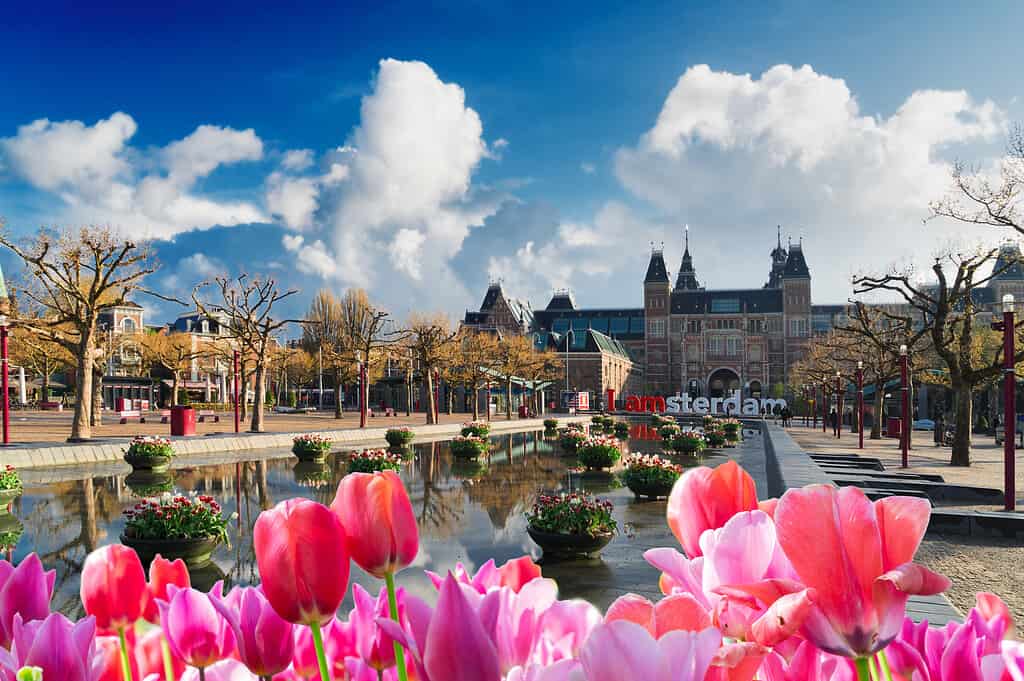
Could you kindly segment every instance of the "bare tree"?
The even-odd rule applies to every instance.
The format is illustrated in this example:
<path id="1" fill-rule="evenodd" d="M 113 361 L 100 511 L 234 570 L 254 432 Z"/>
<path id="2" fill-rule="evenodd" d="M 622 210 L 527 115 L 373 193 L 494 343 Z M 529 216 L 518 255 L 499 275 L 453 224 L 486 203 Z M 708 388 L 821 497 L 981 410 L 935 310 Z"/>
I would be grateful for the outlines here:
<path id="1" fill-rule="evenodd" d="M 335 398 L 335 418 L 342 419 L 342 392 L 344 384 L 356 380 L 353 341 L 346 331 L 345 312 L 339 299 L 326 289 L 322 289 L 315 296 L 306 315 L 306 323 L 303 328 L 303 334 L 300 344 L 311 355 L 319 355 L 324 370 L 330 373 L 333 379 Z"/>
<path id="2" fill-rule="evenodd" d="M 449 319 L 443 314 L 424 315 L 413 313 L 408 320 L 406 343 L 419 363 L 424 385 L 427 393 L 426 424 L 436 423 L 435 414 L 434 373 L 450 356 L 450 348 L 457 334 L 452 328 Z"/>
<path id="3" fill-rule="evenodd" d="M 497 337 L 490 333 L 463 327 L 455 340 L 457 345 L 456 377 L 472 395 L 472 412 L 474 421 L 479 419 L 479 391 L 489 381 L 493 379 L 494 364 L 496 360 L 498 347 Z"/>
<path id="4" fill-rule="evenodd" d="M 1011 129 L 1005 155 L 1000 164 L 998 180 L 991 178 L 983 171 L 961 162 L 955 163 L 953 171 L 953 189 L 946 197 L 930 204 L 932 218 L 945 217 L 966 223 L 1008 228 L 1024 235 L 1024 217 L 1021 212 L 1022 199 L 1024 195 L 1024 126 L 1018 125 Z"/>
<path id="5" fill-rule="evenodd" d="M 368 387 L 372 376 L 381 372 L 388 356 L 387 348 L 402 339 L 406 333 L 396 327 L 388 312 L 371 304 L 365 291 L 361 289 L 349 289 L 340 301 L 341 313 L 341 334 L 351 363 L 366 362 L 368 381 L 360 383 L 360 404 L 368 403 Z"/>
<path id="6" fill-rule="evenodd" d="M 881 276 L 861 276 L 854 279 L 855 294 L 881 292 L 896 294 L 920 317 L 920 323 L 930 336 L 930 348 L 942 362 L 948 372 L 949 385 L 955 397 L 955 432 L 950 464 L 956 466 L 969 466 L 971 438 L 973 396 L 977 388 L 997 378 L 1002 370 L 1002 347 L 985 349 L 978 343 L 982 319 L 975 301 L 975 291 L 988 285 L 1004 269 L 994 268 L 988 276 L 981 273 L 997 258 L 997 248 L 970 253 L 956 253 L 937 258 L 931 269 L 935 279 L 935 285 L 923 285 L 915 282 L 913 270 L 893 271 Z M 1024 348 L 1015 355 L 1014 363 L 1024 360 Z M 1017 324 L 1018 331 L 1024 322 Z"/>
<path id="7" fill-rule="evenodd" d="M 529 339 L 523 336 L 509 335 L 499 341 L 498 351 L 495 361 L 494 368 L 505 383 L 506 410 L 506 418 L 511 421 L 512 415 L 512 388 L 513 382 L 516 377 L 522 378 L 529 368 L 534 353 L 532 345 Z"/>
<path id="8" fill-rule="evenodd" d="M 211 349 L 205 345 L 196 345 L 192 336 L 188 334 L 148 333 L 141 340 L 143 355 L 150 364 L 159 366 L 172 373 L 172 390 L 171 405 L 179 405 L 180 374 L 191 372 L 193 363 L 197 360 L 211 356 Z"/>
<path id="9" fill-rule="evenodd" d="M 250 422 L 250 432 L 264 432 L 264 408 L 268 363 L 272 350 L 276 344 L 275 334 L 289 324 L 304 322 L 297 319 L 275 319 L 272 315 L 274 306 L 298 291 L 291 289 L 282 292 L 273 278 L 250 278 L 245 273 L 232 280 L 222 277 L 215 278 L 214 301 L 203 300 L 199 294 L 210 284 L 205 281 L 194 289 L 192 296 L 196 306 L 204 315 L 211 316 L 221 315 L 227 320 L 231 335 L 236 341 L 242 354 L 250 358 L 254 366 L 255 384 L 253 405 Z"/>
<path id="10" fill-rule="evenodd" d="M 0 243 L 20 258 L 29 271 L 30 279 L 18 292 L 22 297 L 44 312 L 39 317 L 13 320 L 14 325 L 30 329 L 41 337 L 61 344 L 73 354 L 76 365 L 75 406 L 70 441 L 91 439 L 95 363 L 101 352 L 97 331 L 98 318 L 102 309 L 123 304 L 132 292 L 140 289 L 142 279 L 157 269 L 147 247 L 116 235 L 109 227 L 84 227 L 58 233 L 42 227 L 32 239 L 20 243 L 4 230 L 0 228 Z"/>

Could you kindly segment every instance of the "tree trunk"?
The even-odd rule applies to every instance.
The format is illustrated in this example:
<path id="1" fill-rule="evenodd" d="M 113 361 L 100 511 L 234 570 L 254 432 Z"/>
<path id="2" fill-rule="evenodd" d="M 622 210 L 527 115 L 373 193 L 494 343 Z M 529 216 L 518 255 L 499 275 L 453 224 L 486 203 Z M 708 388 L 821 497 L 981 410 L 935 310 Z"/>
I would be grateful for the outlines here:
<path id="1" fill-rule="evenodd" d="M 176 370 L 172 372 L 172 393 L 171 406 L 179 406 L 179 395 L 180 385 L 179 372 Z"/>
<path id="2" fill-rule="evenodd" d="M 425 372 L 425 376 L 427 392 L 427 403 L 426 424 L 430 425 L 436 423 L 434 414 L 435 398 L 433 387 L 433 372 L 429 370 Z"/>
<path id="3" fill-rule="evenodd" d="M 512 380 L 510 376 L 506 382 L 506 416 L 507 420 L 511 420 L 512 416 Z"/>
<path id="4" fill-rule="evenodd" d="M 88 332 L 81 338 L 77 350 L 76 386 L 75 391 L 75 407 L 70 438 L 71 441 L 91 439 L 91 408 L 93 369 L 93 342 L 92 333 Z"/>
<path id="5" fill-rule="evenodd" d="M 255 391 L 253 407 L 252 407 L 250 432 L 258 433 L 264 431 L 264 397 L 266 374 L 266 369 L 263 361 L 257 361 L 255 372 Z"/>
<path id="6" fill-rule="evenodd" d="M 472 391 L 472 408 L 473 420 L 475 421 L 479 420 L 479 390 L 474 384 Z"/>
<path id="7" fill-rule="evenodd" d="M 884 415 L 884 382 L 880 383 L 876 382 L 874 385 L 875 389 L 874 402 L 874 416 L 870 435 L 870 439 L 876 440 L 881 439 L 881 428 Z"/>
<path id="8" fill-rule="evenodd" d="M 45 402 L 49 401 L 50 364 L 48 359 L 43 359 L 43 371 L 41 391 L 42 395 L 41 401 Z"/>
<path id="9" fill-rule="evenodd" d="M 239 379 L 239 401 L 240 417 L 242 421 L 247 419 L 248 410 L 247 407 L 248 403 L 247 396 L 249 383 L 245 367 L 246 362 L 240 362 Z"/>
<path id="10" fill-rule="evenodd" d="M 340 370 L 335 372 L 335 379 L 334 392 L 335 396 L 334 415 L 334 419 L 341 419 L 343 416 L 342 402 L 343 388 L 341 372 Z"/>
<path id="11" fill-rule="evenodd" d="M 102 416 L 103 398 L 102 394 L 103 384 L 102 382 L 103 374 L 101 366 L 94 363 L 93 370 L 93 377 L 92 396 L 90 414 L 91 426 L 98 426 L 102 425 Z"/>
<path id="12" fill-rule="evenodd" d="M 955 410 L 955 429 L 950 464 L 954 466 L 970 466 L 971 425 L 972 421 L 972 400 L 971 389 L 969 385 L 962 384 L 954 388 L 956 401 Z"/>
<path id="13" fill-rule="evenodd" d="M 451 389 L 446 390 L 447 405 L 447 414 L 450 416 L 453 412 L 453 407 L 454 395 Z"/>

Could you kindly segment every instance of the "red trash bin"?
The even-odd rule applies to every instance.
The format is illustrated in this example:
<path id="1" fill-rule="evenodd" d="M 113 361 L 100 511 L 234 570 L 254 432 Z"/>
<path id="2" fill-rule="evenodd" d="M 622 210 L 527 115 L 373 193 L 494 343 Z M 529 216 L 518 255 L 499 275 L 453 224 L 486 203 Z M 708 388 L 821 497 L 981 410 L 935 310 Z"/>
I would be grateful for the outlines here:
<path id="1" fill-rule="evenodd" d="M 172 406 L 170 418 L 171 436 L 192 436 L 196 434 L 196 419 L 195 410 L 189 406 Z"/>
<path id="2" fill-rule="evenodd" d="M 886 425 L 886 435 L 890 438 L 898 438 L 901 436 L 902 424 L 902 419 L 897 417 L 888 417 Z"/>

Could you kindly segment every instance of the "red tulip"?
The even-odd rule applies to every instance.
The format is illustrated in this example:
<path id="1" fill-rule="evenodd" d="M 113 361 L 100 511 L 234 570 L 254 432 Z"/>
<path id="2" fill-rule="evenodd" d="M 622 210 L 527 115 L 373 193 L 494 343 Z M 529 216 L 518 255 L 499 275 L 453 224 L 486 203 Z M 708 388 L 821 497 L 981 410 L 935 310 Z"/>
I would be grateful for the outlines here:
<path id="1" fill-rule="evenodd" d="M 112 632 L 132 626 L 142 616 L 148 595 L 145 575 L 141 562 L 134 550 L 119 544 L 111 544 L 103 547 L 91 553 L 86 559 L 81 576 L 80 594 L 86 613 L 95 617 L 97 628 L 102 632 Z"/>
<path id="2" fill-rule="evenodd" d="M 390 470 L 376 473 L 352 473 L 342 479 L 331 507 L 343 525 L 348 538 L 348 550 L 353 560 L 366 572 L 381 579 L 387 574 L 393 574 L 408 566 L 415 558 L 419 549 L 418 529 L 410 501 L 403 484 L 397 474 Z"/>
<path id="3" fill-rule="evenodd" d="M 667 506 L 667 519 L 669 526 L 690 559 L 702 556 L 699 544 L 700 535 L 707 529 L 719 529 L 737 513 L 759 509 L 755 484 L 751 476 L 734 461 L 729 461 L 715 468 L 699 467 L 691 469 L 678 479 L 672 490 Z"/>
<path id="4" fill-rule="evenodd" d="M 498 569 L 501 586 L 509 586 L 514 592 L 518 593 L 526 583 L 542 577 L 541 567 L 532 561 L 529 555 L 525 555 L 518 558 L 509 560 Z"/>
<path id="5" fill-rule="evenodd" d="M 97 681 L 124 681 L 124 676 L 119 639 L 117 636 L 100 636 L 95 638 L 96 644 L 96 665 L 98 669 Z M 136 660 L 133 656 L 130 661 L 133 678 L 143 678 L 137 664 Z"/>
<path id="6" fill-rule="evenodd" d="M 349 558 L 346 548 L 346 531 L 331 509 L 307 499 L 296 498 L 284 501 L 259 516 L 253 529 L 253 540 L 263 592 L 273 608 L 283 619 L 296 624 L 319 624 L 332 619 L 346 594 L 349 572 Z"/>
<path id="7" fill-rule="evenodd" d="M 815 591 L 811 612 L 803 628 L 804 637 L 826 652 L 849 657 L 867 657 L 884 648 L 897 636 L 904 621 L 906 601 L 911 594 L 929 595 L 943 592 L 950 584 L 948 579 L 912 562 L 929 521 L 930 505 L 927 500 L 904 497 L 889 497 L 872 503 L 857 487 L 835 488 L 823 485 L 815 485 L 800 489 L 790 489 L 779 501 L 775 515 L 779 542 L 803 583 Z"/>
<path id="8" fill-rule="evenodd" d="M 159 613 L 156 603 L 156 599 L 167 600 L 167 586 L 172 585 L 182 588 L 189 588 L 191 585 L 189 572 L 183 560 L 179 558 L 172 562 L 164 559 L 158 553 L 151 564 L 149 571 L 148 596 L 144 614 L 145 619 L 154 624 L 159 624 Z"/>
<path id="9" fill-rule="evenodd" d="M 185 670 L 185 662 L 171 652 L 170 655 L 174 679 L 165 679 L 164 673 L 164 662 L 162 646 L 163 642 L 163 631 L 157 627 L 152 629 L 139 639 L 134 647 L 134 662 L 139 672 L 138 678 L 145 679 L 152 674 L 157 675 L 158 681 L 172 681 L 180 679 Z"/>

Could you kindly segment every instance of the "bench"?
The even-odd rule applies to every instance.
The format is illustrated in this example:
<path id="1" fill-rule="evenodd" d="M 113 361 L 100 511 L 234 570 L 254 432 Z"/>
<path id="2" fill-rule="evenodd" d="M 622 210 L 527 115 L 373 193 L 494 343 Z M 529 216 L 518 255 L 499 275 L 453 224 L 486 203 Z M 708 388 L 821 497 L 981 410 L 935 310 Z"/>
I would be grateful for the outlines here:
<path id="1" fill-rule="evenodd" d="M 200 410 L 198 413 L 198 422 L 202 423 L 206 422 L 206 418 L 212 418 L 214 423 L 219 423 L 220 419 L 218 414 L 212 410 Z"/>
<path id="2" fill-rule="evenodd" d="M 127 424 L 130 419 L 137 419 L 138 423 L 146 423 L 145 418 L 139 410 L 125 410 L 118 413 L 120 418 L 119 421 L 120 424 Z"/>
<path id="3" fill-rule="evenodd" d="M 38 403 L 41 410 L 55 410 L 59 412 L 63 410 L 63 404 L 60 402 L 46 401 L 42 401 Z"/>
<path id="4" fill-rule="evenodd" d="M 165 424 L 169 423 L 170 415 L 170 410 L 159 410 L 160 420 L 160 424 Z"/>
<path id="5" fill-rule="evenodd" d="M 392 408 L 388 407 L 383 409 L 383 416 L 392 417 L 396 416 L 396 411 Z M 375 417 L 376 415 L 373 408 L 368 408 L 368 415 L 371 417 Z"/>

